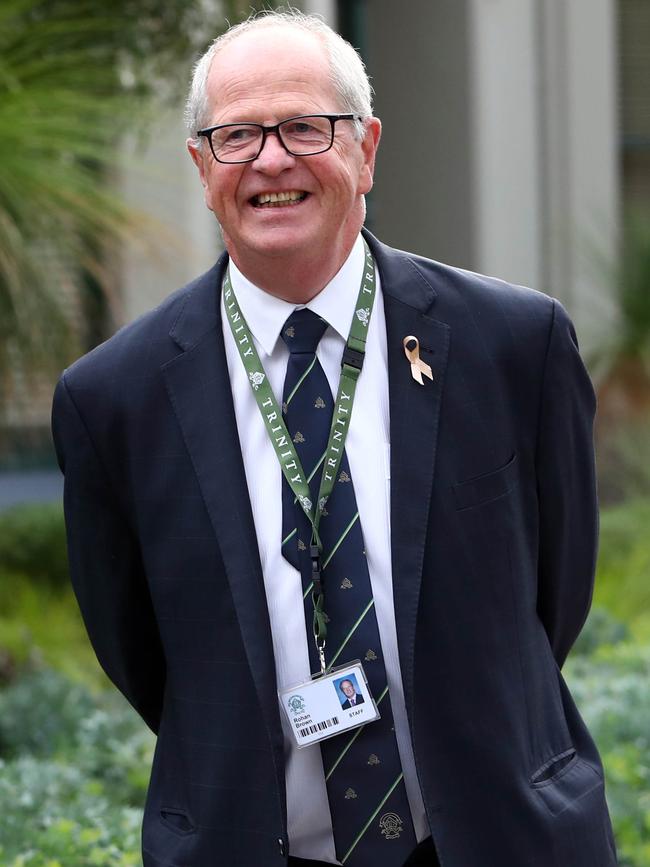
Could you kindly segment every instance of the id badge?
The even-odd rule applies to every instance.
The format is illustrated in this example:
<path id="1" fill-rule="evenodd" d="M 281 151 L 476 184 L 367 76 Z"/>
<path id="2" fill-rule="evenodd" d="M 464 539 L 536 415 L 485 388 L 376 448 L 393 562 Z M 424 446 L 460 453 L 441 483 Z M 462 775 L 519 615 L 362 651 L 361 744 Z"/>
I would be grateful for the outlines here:
<path id="1" fill-rule="evenodd" d="M 348 665 L 337 667 L 325 675 L 314 675 L 311 680 L 280 690 L 278 694 L 298 748 L 304 747 L 374 721 L 381 717 L 372 696 L 360 661 L 356 660 Z"/>

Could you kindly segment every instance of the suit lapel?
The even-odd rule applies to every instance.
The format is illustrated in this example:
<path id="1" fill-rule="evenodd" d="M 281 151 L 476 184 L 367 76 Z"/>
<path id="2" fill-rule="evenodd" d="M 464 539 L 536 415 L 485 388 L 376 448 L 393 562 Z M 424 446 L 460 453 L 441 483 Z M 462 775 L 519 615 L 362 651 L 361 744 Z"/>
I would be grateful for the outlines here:
<path id="1" fill-rule="evenodd" d="M 429 316 L 435 301 L 436 292 L 411 257 L 380 244 L 370 236 L 366 235 L 377 261 L 381 279 L 387 329 L 391 450 L 391 532 L 393 589 L 400 660 L 407 710 L 412 720 L 413 684 L 413 665 L 416 625 L 435 464 L 440 410 L 450 333 L 449 326 Z M 418 337 L 422 359 L 431 366 L 434 378 L 433 382 L 425 378 L 422 386 L 412 378 L 410 365 L 403 350 L 403 338 L 410 335 Z"/>
<path id="2" fill-rule="evenodd" d="M 195 470 L 220 549 L 238 618 L 243 640 L 261 708 L 275 753 L 281 791 L 284 786 L 282 737 L 275 684 L 276 680 L 271 634 L 263 579 L 235 417 L 221 325 L 219 294 L 225 258 L 194 287 L 170 335 L 184 352 L 165 364 L 162 370 L 169 396 Z"/>

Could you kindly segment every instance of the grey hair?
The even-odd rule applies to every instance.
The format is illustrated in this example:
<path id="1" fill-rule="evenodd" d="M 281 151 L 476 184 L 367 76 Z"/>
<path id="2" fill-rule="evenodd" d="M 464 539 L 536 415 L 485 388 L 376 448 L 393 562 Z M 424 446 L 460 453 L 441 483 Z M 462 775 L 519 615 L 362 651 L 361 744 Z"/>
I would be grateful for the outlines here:
<path id="1" fill-rule="evenodd" d="M 317 36 L 323 44 L 328 57 L 333 87 L 341 102 L 341 111 L 356 114 L 365 119 L 372 116 L 372 88 L 362 60 L 356 50 L 318 16 L 305 14 L 289 6 L 288 11 L 276 11 L 268 10 L 251 15 L 247 20 L 231 27 L 223 34 L 216 38 L 195 65 L 185 109 L 185 122 L 196 146 L 200 148 L 201 140 L 196 133 L 209 122 L 209 110 L 207 90 L 207 82 L 213 59 L 225 46 L 244 34 L 272 27 L 292 27 Z M 358 120 L 355 124 L 356 137 L 360 139 L 364 133 L 364 124 Z"/>

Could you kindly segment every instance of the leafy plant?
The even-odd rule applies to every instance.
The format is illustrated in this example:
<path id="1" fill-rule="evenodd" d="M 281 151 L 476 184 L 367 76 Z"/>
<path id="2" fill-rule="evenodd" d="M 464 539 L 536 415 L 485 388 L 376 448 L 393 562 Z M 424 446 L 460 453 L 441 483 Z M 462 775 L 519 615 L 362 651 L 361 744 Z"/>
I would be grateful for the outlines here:
<path id="1" fill-rule="evenodd" d="M 79 327 L 91 310 L 96 318 L 116 300 L 114 262 L 121 239 L 137 230 L 140 219 L 112 191 L 111 177 L 119 163 L 119 141 L 125 130 L 142 130 L 153 109 L 153 97 L 176 98 L 185 87 L 190 56 L 224 28 L 224 12 L 238 18 L 240 2 L 205 3 L 174 0 L 161 4 L 152 0 L 117 0 L 105 5 L 86 0 L 5 0 L 0 7 L 0 396 L 25 389 L 25 381 L 33 371 L 58 370 L 85 347 Z"/>
<path id="2" fill-rule="evenodd" d="M 20 573 L 34 581 L 60 587 L 69 584 L 69 577 L 63 509 L 61 503 L 51 504 L 21 505 L 0 514 L 0 571 Z"/>
<path id="3" fill-rule="evenodd" d="M 591 655 L 601 646 L 618 644 L 630 638 L 629 628 L 610 614 L 607 610 L 601 607 L 593 606 L 585 625 L 571 651 L 572 655 Z"/>
<path id="4" fill-rule="evenodd" d="M 77 739 L 78 732 L 83 720 L 89 715 L 95 704 L 86 689 L 71 682 L 55 672 L 49 670 L 30 672 L 24 675 L 0 694 L 0 756 L 9 757 L 22 753 L 28 753 L 34 756 L 49 757 L 57 754 Z"/>
<path id="5" fill-rule="evenodd" d="M 622 327 L 618 339 L 621 355 L 642 359 L 646 372 L 650 373 L 650 215 L 638 213 L 630 216 L 626 222 L 621 265 L 621 275 L 619 295 Z"/>
<path id="6" fill-rule="evenodd" d="M 75 302 L 73 288 L 77 282 L 78 267 L 85 269 L 108 287 L 103 261 L 92 253 L 95 239 L 103 244 L 117 240 L 128 219 L 126 209 L 98 182 L 102 168 L 111 164 L 114 144 L 127 119 L 127 101 L 117 86 L 117 70 L 101 47 L 116 36 L 117 22 L 87 14 L 92 3 L 57 3 L 53 12 L 40 0 L 7 0 L 0 8 L 0 373 L 6 377 L 11 367 L 20 364 L 24 370 L 63 362 L 69 350 Z"/>
<path id="7" fill-rule="evenodd" d="M 568 660 L 565 672 L 575 699 L 600 749 L 606 771 L 607 795 L 620 855 L 621 867 L 650 867 L 650 646 L 640 647 L 629 642 L 613 646 L 602 646 L 592 657 L 577 655 Z"/>
<path id="8" fill-rule="evenodd" d="M 9 763 L 0 762 L 0 809 L 3 819 L 0 835 L 0 856 L 2 863 L 11 867 L 89 867 L 137 867 L 141 864 L 139 839 L 142 816 L 142 809 L 112 803 L 103 793 L 101 781 L 88 779 L 83 770 L 72 764 L 38 760 L 27 755 Z"/>
<path id="9" fill-rule="evenodd" d="M 0 571 L 0 683 L 12 683 L 21 670 L 45 665 L 53 666 L 75 680 L 89 684 L 93 688 L 106 687 L 107 679 L 101 670 L 90 645 L 71 587 L 57 588 L 37 583 L 22 574 Z"/>
<path id="10" fill-rule="evenodd" d="M 650 496 L 650 410 L 644 416 L 641 402 L 639 417 L 626 420 L 621 418 L 620 423 L 615 420 L 608 425 L 604 422 L 600 425 L 597 447 L 597 465 L 601 500 L 610 505 L 638 499 Z"/>
<path id="11" fill-rule="evenodd" d="M 650 495 L 650 481 L 648 435 L 650 428 L 650 213 L 635 213 L 628 216 L 623 233 L 619 266 L 613 279 L 617 317 L 610 330 L 610 336 L 591 357 L 590 363 L 596 374 L 599 408 L 596 423 L 596 431 L 601 497 L 608 503 L 619 502 L 631 496 Z"/>
<path id="12" fill-rule="evenodd" d="M 137 867 L 140 863 L 139 842 L 142 811 L 153 747 L 153 737 L 126 702 L 114 692 L 97 697 L 51 670 L 27 673 L 0 695 L 0 862 L 11 867 L 92 867 Z"/>
<path id="13" fill-rule="evenodd" d="M 617 619 L 626 623 L 637 640 L 650 642 L 650 536 L 647 531 L 650 526 L 650 499 L 638 499 L 604 509 L 601 513 L 600 548 L 595 593 L 595 601 L 597 605 L 606 609 Z"/>

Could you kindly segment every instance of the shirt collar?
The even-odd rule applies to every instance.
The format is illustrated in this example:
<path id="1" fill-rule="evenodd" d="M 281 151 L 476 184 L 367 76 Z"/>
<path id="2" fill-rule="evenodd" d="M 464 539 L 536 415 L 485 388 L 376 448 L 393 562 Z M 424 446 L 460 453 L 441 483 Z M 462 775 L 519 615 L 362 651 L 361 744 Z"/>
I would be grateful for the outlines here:
<path id="1" fill-rule="evenodd" d="M 250 282 L 231 259 L 229 264 L 231 281 L 242 313 L 252 334 L 266 355 L 272 355 L 284 323 L 293 310 L 306 306 L 327 322 L 343 339 L 347 340 L 362 276 L 365 256 L 362 239 L 359 234 L 347 259 L 332 280 L 307 305 L 295 305 L 269 294 Z"/>

